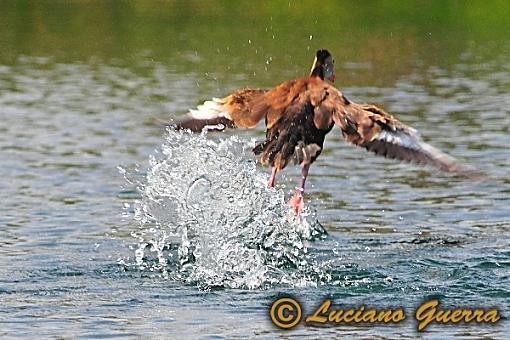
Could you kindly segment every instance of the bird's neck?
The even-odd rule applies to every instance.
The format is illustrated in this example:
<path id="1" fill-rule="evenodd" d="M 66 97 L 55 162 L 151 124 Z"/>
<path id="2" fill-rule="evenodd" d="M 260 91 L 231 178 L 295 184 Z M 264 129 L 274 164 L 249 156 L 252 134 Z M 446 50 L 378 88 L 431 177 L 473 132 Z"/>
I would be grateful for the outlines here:
<path id="1" fill-rule="evenodd" d="M 321 66 L 323 65 L 315 65 L 312 69 L 311 73 L 310 74 L 311 77 L 318 77 L 323 80 L 324 80 L 324 68 Z"/>

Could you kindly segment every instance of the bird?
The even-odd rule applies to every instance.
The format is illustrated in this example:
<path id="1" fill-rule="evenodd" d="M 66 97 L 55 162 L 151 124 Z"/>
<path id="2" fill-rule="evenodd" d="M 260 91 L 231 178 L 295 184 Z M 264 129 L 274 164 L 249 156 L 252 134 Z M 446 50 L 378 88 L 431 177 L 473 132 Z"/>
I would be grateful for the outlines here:
<path id="1" fill-rule="evenodd" d="M 191 109 L 186 118 L 174 121 L 170 125 L 175 129 L 184 129 L 198 132 L 205 128 L 216 131 L 221 131 L 227 128 L 253 128 L 264 118 L 266 129 L 266 139 L 257 143 L 253 149 L 254 154 L 260 156 L 261 163 L 272 168 L 268 186 L 275 188 L 277 173 L 285 168 L 289 163 L 302 166 L 300 182 L 289 204 L 295 213 L 300 214 L 304 207 L 303 198 L 306 182 L 311 164 L 318 158 L 323 149 L 325 137 L 336 124 L 347 142 L 364 148 L 378 155 L 402 161 L 434 166 L 444 171 L 475 176 L 474 172 L 464 167 L 454 158 L 423 141 L 416 129 L 406 125 L 393 116 L 374 104 L 356 103 L 350 100 L 338 89 L 333 85 L 336 79 L 333 57 L 327 49 L 321 49 L 316 52 L 311 70 L 308 76 L 286 81 L 271 89 L 246 88 L 237 90 L 225 97 L 206 101 L 195 109 Z"/>

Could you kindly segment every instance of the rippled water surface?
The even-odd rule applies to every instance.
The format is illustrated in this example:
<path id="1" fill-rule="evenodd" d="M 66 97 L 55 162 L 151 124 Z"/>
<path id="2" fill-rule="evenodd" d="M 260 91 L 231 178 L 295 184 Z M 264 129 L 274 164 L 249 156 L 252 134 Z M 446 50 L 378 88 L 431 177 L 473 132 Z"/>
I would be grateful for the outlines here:
<path id="1" fill-rule="evenodd" d="M 364 6 L 354 2 L 326 2 L 320 8 L 276 2 L 255 7 L 250 1 L 233 7 L 217 0 L 179 5 L 171 3 L 0 2 L 0 300 L 0 337 L 210 337 L 345 336 L 367 338 L 416 337 L 414 311 L 425 299 L 439 298 L 443 306 L 497 307 L 504 318 L 495 325 L 429 325 L 424 337 L 508 337 L 510 306 L 510 71 L 508 29 L 504 2 L 487 9 L 474 3 L 432 2 L 411 6 L 407 2 Z M 260 166 L 249 150 L 263 135 L 263 129 L 195 135 L 165 131 L 154 120 L 174 117 L 204 100 L 244 86 L 267 87 L 308 72 L 315 48 L 326 47 L 336 56 L 337 84 L 349 99 L 376 103 L 417 129 L 433 145 L 490 175 L 490 181 L 480 182 L 376 157 L 344 142 L 337 128 L 328 135 L 323 154 L 311 167 L 304 218 L 290 216 L 285 203 L 297 183 L 299 168 L 285 169 L 275 190 L 266 188 L 269 170 Z M 404 307 L 409 319 L 398 325 L 314 327 L 301 325 L 287 334 L 271 324 L 268 314 L 271 302 L 284 293 L 299 298 L 306 316 L 328 296 L 340 306 Z"/>

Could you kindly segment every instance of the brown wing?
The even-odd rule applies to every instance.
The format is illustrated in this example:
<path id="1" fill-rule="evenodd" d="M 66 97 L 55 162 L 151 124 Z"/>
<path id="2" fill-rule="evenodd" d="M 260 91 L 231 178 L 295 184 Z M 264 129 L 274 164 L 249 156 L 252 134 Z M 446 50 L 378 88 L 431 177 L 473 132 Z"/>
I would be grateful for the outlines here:
<path id="1" fill-rule="evenodd" d="M 210 130 L 220 131 L 226 128 L 247 127 L 254 127 L 262 117 L 253 114 L 252 108 L 256 99 L 264 95 L 268 90 L 247 88 L 238 90 L 226 97 L 222 98 L 216 98 L 206 101 L 195 109 L 191 109 L 185 118 L 166 124 L 178 129 L 189 129 L 194 132 L 200 132 L 205 126 Z"/>
<path id="2" fill-rule="evenodd" d="M 375 105 L 367 104 L 359 104 L 348 101 L 341 92 L 329 86 L 328 90 L 329 96 L 315 109 L 325 116 L 331 116 L 335 124 L 339 126 L 345 139 L 349 142 L 362 147 L 384 157 L 422 164 L 433 165 L 445 171 L 460 173 L 467 176 L 481 178 L 481 174 L 463 167 L 452 157 L 444 153 L 422 140 L 416 130 L 402 123 L 391 115 Z"/>
<path id="3" fill-rule="evenodd" d="M 195 109 L 190 110 L 188 117 L 173 123 L 174 127 L 182 129 L 190 129 L 193 131 L 200 131 L 206 126 L 214 130 L 221 130 L 226 127 L 233 128 L 252 128 L 256 126 L 261 119 L 266 118 L 267 126 L 271 127 L 298 98 L 300 96 L 306 94 L 305 90 L 307 86 L 308 77 L 294 80 L 287 81 L 270 90 L 256 89 L 250 89 L 250 88 L 238 90 L 226 97 L 221 99 L 215 98 L 202 104 Z"/>

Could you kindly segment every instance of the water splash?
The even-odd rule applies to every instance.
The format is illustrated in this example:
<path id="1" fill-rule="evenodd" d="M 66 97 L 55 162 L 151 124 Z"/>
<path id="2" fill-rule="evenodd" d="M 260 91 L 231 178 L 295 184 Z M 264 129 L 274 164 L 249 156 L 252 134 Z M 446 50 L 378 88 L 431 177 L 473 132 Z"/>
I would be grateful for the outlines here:
<path id="1" fill-rule="evenodd" d="M 162 272 L 166 277 L 199 285 L 200 287 L 263 288 L 280 284 L 295 286 L 315 285 L 328 279 L 327 268 L 328 264 L 308 250 L 310 241 L 324 235 L 322 228 L 307 208 L 301 218 L 294 217 L 285 203 L 283 190 L 267 188 L 268 175 L 257 168 L 250 151 L 250 143 L 234 136 L 216 141 L 203 134 L 193 135 L 186 132 L 169 131 L 161 150 L 151 157 L 150 164 L 144 183 L 138 183 L 142 198 L 135 203 L 134 217 L 139 223 L 139 229 L 132 233 L 139 243 L 135 256 L 137 266 L 143 270 Z"/>

